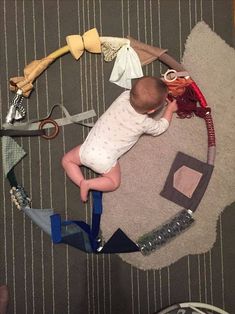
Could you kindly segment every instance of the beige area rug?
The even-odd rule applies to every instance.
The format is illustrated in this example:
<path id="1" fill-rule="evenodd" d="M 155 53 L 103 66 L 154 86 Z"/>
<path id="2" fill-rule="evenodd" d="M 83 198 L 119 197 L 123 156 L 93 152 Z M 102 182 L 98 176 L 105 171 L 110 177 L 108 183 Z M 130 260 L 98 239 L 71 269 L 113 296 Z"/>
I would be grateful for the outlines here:
<path id="1" fill-rule="evenodd" d="M 186 255 L 202 253 L 211 249 L 216 239 L 216 228 L 218 216 L 225 207 L 234 201 L 235 181 L 235 98 L 235 50 L 230 47 L 203 22 L 199 22 L 193 29 L 187 40 L 183 59 L 183 63 L 204 94 L 212 111 L 216 133 L 217 147 L 217 153 L 214 173 L 205 194 L 195 214 L 196 224 L 157 251 L 146 257 L 139 253 L 119 254 L 123 260 L 141 269 L 157 269 L 167 266 Z M 182 120 L 175 117 L 169 130 L 164 134 L 156 138 L 149 136 L 143 136 L 134 148 L 121 158 L 120 162 L 122 171 L 122 184 L 118 190 L 104 195 L 104 213 L 102 219 L 101 228 L 105 239 L 109 239 L 115 230 L 120 227 L 132 240 L 137 240 L 139 236 L 159 226 L 181 210 L 179 206 L 163 198 L 159 194 L 162 189 L 177 151 L 181 151 L 206 162 L 207 148 L 207 135 L 204 120 L 196 117 Z"/>

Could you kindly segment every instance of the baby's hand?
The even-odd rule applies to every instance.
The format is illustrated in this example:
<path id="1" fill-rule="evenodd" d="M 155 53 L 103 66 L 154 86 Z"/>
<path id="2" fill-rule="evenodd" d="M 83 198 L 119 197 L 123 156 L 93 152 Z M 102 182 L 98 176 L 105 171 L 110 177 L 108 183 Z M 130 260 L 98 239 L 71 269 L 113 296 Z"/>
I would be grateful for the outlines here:
<path id="1" fill-rule="evenodd" d="M 166 101 L 167 99 L 167 106 L 168 110 L 171 110 L 172 112 L 176 112 L 178 109 L 177 103 L 175 99 L 172 101 L 170 101 L 167 97 Z"/>

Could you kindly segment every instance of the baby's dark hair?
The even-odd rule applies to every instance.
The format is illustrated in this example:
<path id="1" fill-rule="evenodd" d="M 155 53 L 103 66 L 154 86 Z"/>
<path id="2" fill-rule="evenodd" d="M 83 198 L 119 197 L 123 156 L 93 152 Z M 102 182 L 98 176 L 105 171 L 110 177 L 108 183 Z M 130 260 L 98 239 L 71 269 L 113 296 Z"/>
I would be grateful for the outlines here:
<path id="1" fill-rule="evenodd" d="M 131 104 L 137 112 L 142 113 L 146 113 L 150 111 L 155 109 L 163 104 L 167 96 L 168 88 L 166 84 L 160 79 L 156 77 L 150 76 L 143 76 L 135 81 L 130 92 L 130 100 Z"/>

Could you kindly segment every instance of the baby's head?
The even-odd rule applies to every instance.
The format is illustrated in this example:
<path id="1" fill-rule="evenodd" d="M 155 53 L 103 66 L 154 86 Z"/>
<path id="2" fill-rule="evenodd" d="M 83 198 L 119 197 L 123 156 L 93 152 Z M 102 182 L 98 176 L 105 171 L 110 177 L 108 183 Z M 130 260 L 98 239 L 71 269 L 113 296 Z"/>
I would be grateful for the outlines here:
<path id="1" fill-rule="evenodd" d="M 145 76 L 140 78 L 135 81 L 132 88 L 130 92 L 130 102 L 134 109 L 139 113 L 150 113 L 155 111 L 163 104 L 166 99 L 168 93 L 168 89 L 166 84 L 160 79 L 156 77 L 149 76 Z"/>

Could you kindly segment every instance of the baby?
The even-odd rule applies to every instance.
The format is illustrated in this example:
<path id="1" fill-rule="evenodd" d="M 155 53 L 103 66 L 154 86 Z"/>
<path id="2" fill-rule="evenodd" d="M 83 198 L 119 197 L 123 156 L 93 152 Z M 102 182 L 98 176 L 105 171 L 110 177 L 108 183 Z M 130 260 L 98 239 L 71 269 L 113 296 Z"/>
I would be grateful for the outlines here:
<path id="1" fill-rule="evenodd" d="M 86 202 L 89 190 L 96 190 L 106 192 L 115 190 L 120 186 L 121 178 L 121 173 L 118 159 L 132 147 L 138 140 L 142 134 L 149 134 L 155 136 L 159 135 L 168 129 L 173 114 L 177 109 L 176 101 L 170 102 L 166 99 L 168 91 L 167 87 L 163 81 L 155 77 L 146 76 L 136 80 L 131 90 L 125 91 L 117 98 L 95 124 L 83 144 L 76 147 L 63 156 L 62 165 L 71 180 L 80 187 L 80 192 L 81 200 Z M 91 169 L 102 176 L 92 179 L 85 179 L 80 168 L 82 165 Z M 161 119 L 157 121 L 150 117 L 149 114 L 153 113 L 167 101 L 168 104 Z"/>

